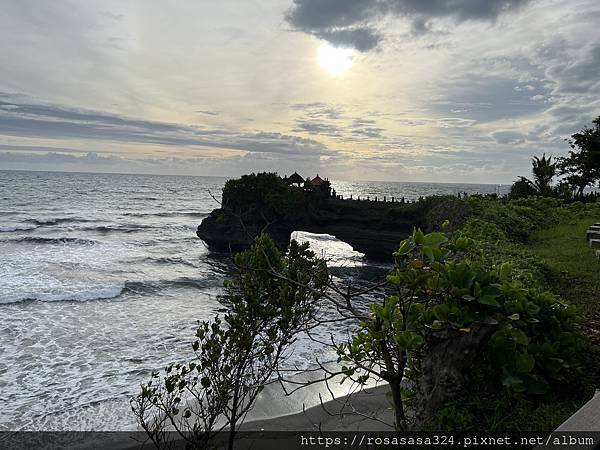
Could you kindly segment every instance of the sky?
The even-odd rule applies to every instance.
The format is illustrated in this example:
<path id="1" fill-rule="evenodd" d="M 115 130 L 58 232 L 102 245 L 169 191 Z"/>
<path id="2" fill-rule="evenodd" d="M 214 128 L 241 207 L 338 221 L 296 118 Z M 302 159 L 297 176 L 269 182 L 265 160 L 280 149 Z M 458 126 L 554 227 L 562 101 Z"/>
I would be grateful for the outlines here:
<path id="1" fill-rule="evenodd" d="M 2 0 L 0 18 L 0 169 L 46 170 L 231 176 L 260 171 L 326 176 L 333 179 L 358 180 L 508 183 L 530 171 L 530 157 L 544 153 L 560 156 L 570 150 L 565 139 L 600 115 L 600 3 L 596 0 L 238 0 L 125 1 Z"/>

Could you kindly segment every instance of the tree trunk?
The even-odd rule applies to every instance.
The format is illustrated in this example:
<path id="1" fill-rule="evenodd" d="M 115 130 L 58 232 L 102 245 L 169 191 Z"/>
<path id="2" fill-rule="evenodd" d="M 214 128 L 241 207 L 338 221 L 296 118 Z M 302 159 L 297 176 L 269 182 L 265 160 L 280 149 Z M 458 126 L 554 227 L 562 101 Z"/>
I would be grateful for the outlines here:
<path id="1" fill-rule="evenodd" d="M 233 450 L 236 430 L 237 419 L 238 401 L 239 397 L 238 394 L 238 390 L 236 389 L 233 396 L 232 405 L 231 411 L 232 411 L 230 422 L 228 441 L 228 449 Z"/>
<path id="2" fill-rule="evenodd" d="M 401 393 L 401 377 L 400 380 L 394 380 L 389 382 L 392 394 L 392 397 L 395 415 L 395 430 L 400 431 L 406 430 L 406 418 L 404 412 L 404 407 L 402 398 Z"/>
<path id="3" fill-rule="evenodd" d="M 381 344 L 381 351 L 385 364 L 386 370 L 381 374 L 383 379 L 388 382 L 391 389 L 393 403 L 395 415 L 395 427 L 397 431 L 406 430 L 407 427 L 403 401 L 401 394 L 401 384 L 404 374 L 404 370 L 406 363 L 406 355 L 404 352 L 397 368 L 395 366 L 389 350 L 384 340 Z"/>
<path id="4" fill-rule="evenodd" d="M 497 327 L 497 321 L 473 324 L 469 333 L 449 329 L 431 333 L 427 340 L 427 346 L 422 363 L 422 375 L 419 381 L 416 396 L 416 424 L 420 425 L 433 418 L 438 409 L 445 403 L 464 391 L 467 380 L 466 375 L 476 361 L 482 354 L 481 350 Z"/>

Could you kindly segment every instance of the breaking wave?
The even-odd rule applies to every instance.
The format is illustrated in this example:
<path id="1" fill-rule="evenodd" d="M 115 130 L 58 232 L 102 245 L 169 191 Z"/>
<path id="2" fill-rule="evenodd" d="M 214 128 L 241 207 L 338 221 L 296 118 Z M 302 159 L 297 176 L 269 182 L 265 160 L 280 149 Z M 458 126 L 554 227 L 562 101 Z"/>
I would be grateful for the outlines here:
<path id="1" fill-rule="evenodd" d="M 0 232 L 11 232 L 24 231 L 28 231 L 33 230 L 37 228 L 37 226 L 24 226 L 16 225 L 14 226 L 6 226 L 0 227 Z"/>
<path id="2" fill-rule="evenodd" d="M 88 222 L 95 222 L 98 220 L 92 219 L 88 219 L 73 217 L 61 217 L 59 218 L 34 218 L 26 219 L 25 222 L 34 224 L 39 226 L 43 226 L 56 225 L 63 223 Z"/>
<path id="3" fill-rule="evenodd" d="M 87 245 L 95 245 L 97 241 L 89 239 L 66 237 L 52 238 L 40 237 L 28 236 L 20 238 L 12 239 L 11 238 L 10 242 L 24 243 L 39 244 L 49 244 L 62 245 L 66 244 Z"/>
<path id="4" fill-rule="evenodd" d="M 202 280 L 183 277 L 174 280 L 140 281 L 128 282 L 106 286 L 97 286 L 87 287 L 75 290 L 68 290 L 61 292 L 22 293 L 5 296 L 0 296 L 0 304 L 15 303 L 29 301 L 54 302 L 67 301 L 76 301 L 81 302 L 88 301 L 112 299 L 117 298 L 127 293 L 140 294 L 144 294 L 155 293 L 171 289 L 191 288 L 200 289 L 221 287 L 221 280 L 213 279 L 202 279 Z"/>

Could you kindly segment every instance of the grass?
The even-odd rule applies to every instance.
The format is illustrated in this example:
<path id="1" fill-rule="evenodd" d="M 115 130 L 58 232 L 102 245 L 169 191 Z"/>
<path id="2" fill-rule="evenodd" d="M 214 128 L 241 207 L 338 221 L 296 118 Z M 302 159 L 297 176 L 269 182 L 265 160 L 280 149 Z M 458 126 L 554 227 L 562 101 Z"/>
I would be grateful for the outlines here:
<path id="1" fill-rule="evenodd" d="M 586 240 L 586 231 L 593 222 L 600 222 L 600 217 L 590 216 L 573 220 L 568 223 L 534 232 L 526 248 L 544 261 L 552 270 L 551 276 L 548 282 L 552 289 L 564 299 L 579 307 L 586 321 L 600 319 L 600 312 L 598 308 L 600 301 L 600 262 Z"/>

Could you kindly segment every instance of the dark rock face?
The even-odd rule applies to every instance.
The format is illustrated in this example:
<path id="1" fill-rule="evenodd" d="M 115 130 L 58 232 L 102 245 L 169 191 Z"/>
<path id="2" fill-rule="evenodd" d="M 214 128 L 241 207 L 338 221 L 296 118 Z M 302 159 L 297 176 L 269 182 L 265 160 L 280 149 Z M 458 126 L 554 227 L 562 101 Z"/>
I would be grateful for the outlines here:
<path id="1" fill-rule="evenodd" d="M 228 252 L 235 253 L 248 249 L 254 238 L 264 231 L 270 235 L 278 247 L 284 249 L 288 246 L 291 234 L 294 230 L 285 226 L 285 224 L 274 224 L 268 225 L 250 218 L 242 221 L 239 216 L 226 209 L 214 209 L 209 216 L 203 219 L 197 230 L 197 236 L 204 241 L 211 250 L 219 252 Z"/>
<path id="2" fill-rule="evenodd" d="M 293 231 L 303 231 L 321 234 L 330 234 L 347 243 L 370 259 L 381 260 L 391 260 L 393 252 L 397 250 L 400 241 L 409 236 L 415 227 L 427 231 L 431 231 L 438 228 L 444 220 L 448 219 L 455 226 L 461 225 L 466 215 L 465 203 L 453 197 L 439 197 L 408 204 L 347 200 L 332 198 L 319 199 L 313 202 L 307 201 L 302 211 L 296 211 L 293 218 L 281 218 L 268 223 L 257 210 L 237 213 L 227 208 L 215 209 L 198 227 L 197 234 L 208 246 L 211 250 L 223 252 L 238 252 L 248 248 L 255 236 L 266 231 L 281 249 L 285 249 L 289 243 L 290 236 Z"/>

